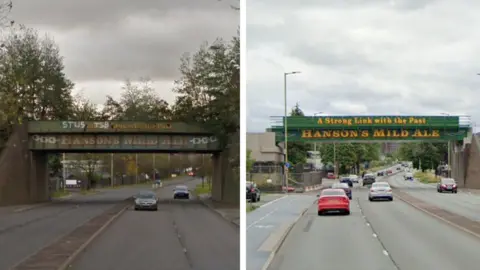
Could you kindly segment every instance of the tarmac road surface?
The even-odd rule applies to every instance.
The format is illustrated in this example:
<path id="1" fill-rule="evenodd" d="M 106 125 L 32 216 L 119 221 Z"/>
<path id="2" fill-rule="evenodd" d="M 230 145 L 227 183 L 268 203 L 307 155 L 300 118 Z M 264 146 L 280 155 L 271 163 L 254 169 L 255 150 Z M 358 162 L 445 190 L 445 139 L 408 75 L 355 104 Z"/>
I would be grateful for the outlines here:
<path id="1" fill-rule="evenodd" d="M 0 215 L 0 269 L 9 269 L 57 239 L 69 233 L 86 222 L 94 217 L 99 215 L 121 201 L 135 194 L 140 190 L 145 190 L 145 187 L 125 187 L 125 188 L 106 190 L 98 194 L 93 194 L 88 196 L 76 197 L 60 202 L 53 203 L 26 211 L 17 213 L 5 213 Z M 191 178 L 180 178 L 172 181 L 185 182 Z"/>
<path id="2" fill-rule="evenodd" d="M 316 206 L 312 206 L 293 228 L 275 257 L 269 269 L 273 270 L 314 269 L 342 270 L 346 269 L 365 270 L 423 270 L 427 269 L 444 270 L 460 269 L 465 270 L 479 270 L 480 260 L 478 253 L 480 246 L 480 240 L 418 210 L 399 200 L 374 202 L 369 202 L 367 198 L 367 189 L 356 190 L 352 202 L 350 216 L 318 216 Z"/>
<path id="3" fill-rule="evenodd" d="M 221 269 L 226 270 L 235 270 L 240 269 L 240 234 L 238 228 L 204 206 L 193 198 L 189 200 L 173 200 L 173 191 L 169 187 L 157 193 L 161 201 L 158 211 L 136 211 L 129 209 L 92 243 L 72 264 L 72 270 L 89 270 L 93 269 L 112 270 L 149 270 L 153 269 L 184 270 L 188 269 L 203 270 Z M 194 181 L 187 184 L 193 188 L 198 181 Z"/>
<path id="4" fill-rule="evenodd" d="M 436 184 L 426 184 L 416 181 L 405 181 L 402 173 L 385 179 L 393 186 L 423 201 L 451 212 L 460 215 L 476 221 L 480 221 L 480 194 L 465 192 L 459 188 L 458 194 L 446 193 L 438 193 L 436 189 Z"/>

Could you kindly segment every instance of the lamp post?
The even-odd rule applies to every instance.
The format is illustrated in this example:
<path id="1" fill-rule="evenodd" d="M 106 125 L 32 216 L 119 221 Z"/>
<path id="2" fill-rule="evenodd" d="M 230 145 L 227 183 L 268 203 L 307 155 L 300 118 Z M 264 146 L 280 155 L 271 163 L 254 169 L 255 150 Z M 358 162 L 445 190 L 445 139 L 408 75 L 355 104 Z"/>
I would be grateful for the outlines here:
<path id="1" fill-rule="evenodd" d="M 315 116 L 320 115 L 324 113 L 322 112 L 317 112 L 319 113 L 314 113 L 314 117 L 317 117 Z M 314 152 L 318 151 L 317 150 L 316 145 L 316 141 L 314 141 Z"/>
<path id="2" fill-rule="evenodd" d="M 285 166 L 284 170 L 286 190 L 286 191 L 288 195 L 288 171 L 286 167 L 286 165 L 288 162 L 288 143 L 287 122 L 288 113 L 287 108 L 287 76 L 302 73 L 299 71 L 293 71 L 291 72 L 285 72 L 284 75 L 284 139 L 285 147 L 284 145 L 285 153 Z"/>
<path id="3" fill-rule="evenodd" d="M 448 140 L 447 145 L 447 168 L 449 169 L 448 172 L 449 175 L 447 176 L 450 177 L 450 173 L 451 159 L 451 152 L 450 154 L 451 148 L 451 142 L 452 141 Z M 447 113 L 440 113 L 445 116 L 445 118 L 450 115 Z"/>

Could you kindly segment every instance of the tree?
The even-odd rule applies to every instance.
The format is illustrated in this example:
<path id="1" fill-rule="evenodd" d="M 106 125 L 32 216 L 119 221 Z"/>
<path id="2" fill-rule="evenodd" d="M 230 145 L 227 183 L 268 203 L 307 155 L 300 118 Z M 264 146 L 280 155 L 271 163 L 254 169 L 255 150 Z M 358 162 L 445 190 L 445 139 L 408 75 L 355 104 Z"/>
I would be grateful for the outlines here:
<path id="1" fill-rule="evenodd" d="M 63 60 L 59 54 L 59 49 L 53 41 L 47 37 L 40 39 L 36 31 L 22 26 L 13 29 L 9 35 L 3 40 L 4 47 L 0 54 L 0 85 L 2 96 L 7 99 L 1 101 L 2 114 L 7 118 L 9 124 L 14 124 L 24 120 L 48 120 L 65 119 L 69 117 L 72 103 L 71 91 L 74 83 L 67 79 L 63 71 Z"/>
<path id="2" fill-rule="evenodd" d="M 312 147 L 307 143 L 301 142 L 288 142 L 288 161 L 293 165 L 305 163 L 307 159 L 308 154 L 308 150 Z M 304 116 L 303 112 L 300 108 L 298 102 L 292 109 L 290 115 L 291 116 Z"/>
<path id="3" fill-rule="evenodd" d="M 99 110 L 97 105 L 93 103 L 88 99 L 83 96 L 81 92 L 76 94 L 72 103 L 71 114 L 72 119 L 84 121 L 96 121 L 101 120 L 102 116 Z"/>
<path id="4" fill-rule="evenodd" d="M 13 3 L 11 0 L 9 1 L 3 1 L 3 3 L 0 3 L 0 28 L 4 29 L 4 28 L 13 26 L 14 24 L 14 20 L 10 19 L 9 16 L 11 11 L 13 7 Z"/>
<path id="5" fill-rule="evenodd" d="M 141 77 L 140 82 L 137 83 L 127 80 L 122 88 L 121 96 L 119 101 L 117 101 L 110 96 L 108 96 L 102 112 L 103 118 L 106 120 L 120 120 L 143 121 L 171 120 L 171 112 L 168 103 L 159 97 L 152 85 L 152 81 Z"/>
<path id="6" fill-rule="evenodd" d="M 358 172 L 360 169 L 360 164 L 364 162 L 370 162 L 379 159 L 379 145 L 372 143 L 336 143 L 335 145 L 332 143 L 321 144 L 320 151 L 320 155 L 324 163 L 334 163 L 334 154 L 339 167 L 339 173 L 345 173 L 349 172 L 352 168 L 356 168 Z"/>
<path id="7" fill-rule="evenodd" d="M 246 158 L 247 162 L 246 167 L 246 171 L 247 173 L 251 172 L 251 171 L 253 168 L 254 162 L 255 164 L 255 158 L 254 160 L 251 156 L 251 152 L 253 152 L 249 149 L 247 149 L 247 153 Z"/>
<path id="8" fill-rule="evenodd" d="M 240 50 L 239 37 L 234 37 L 232 41 L 227 43 L 222 40 L 218 40 L 211 46 L 205 44 L 192 56 L 185 54 L 181 60 L 181 64 L 180 68 L 181 76 L 175 83 L 174 92 L 179 94 L 173 107 L 173 116 L 175 120 L 205 124 L 213 133 L 218 134 L 220 143 L 225 146 L 228 142 L 228 138 L 240 131 Z"/>
<path id="9" fill-rule="evenodd" d="M 447 151 L 447 143 L 442 143 L 421 142 L 417 143 L 406 143 L 402 144 L 398 150 L 398 155 L 399 159 L 406 161 L 412 161 L 414 167 L 422 170 L 423 171 L 430 169 L 435 169 L 440 163 L 444 161 Z"/>

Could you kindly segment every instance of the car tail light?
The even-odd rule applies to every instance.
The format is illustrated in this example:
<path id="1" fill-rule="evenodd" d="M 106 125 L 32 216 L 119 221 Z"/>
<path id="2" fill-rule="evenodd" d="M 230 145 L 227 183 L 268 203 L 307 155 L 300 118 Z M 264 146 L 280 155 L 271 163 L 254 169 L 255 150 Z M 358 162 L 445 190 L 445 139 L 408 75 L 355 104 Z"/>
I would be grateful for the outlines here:
<path id="1" fill-rule="evenodd" d="M 349 202 L 349 198 L 345 196 L 346 197 L 342 197 L 343 201 L 345 202 Z"/>
<path id="2" fill-rule="evenodd" d="M 441 187 L 445 188 L 447 186 L 444 184 L 442 184 Z"/>
<path id="3" fill-rule="evenodd" d="M 456 188 L 457 187 L 455 183 L 453 186 L 453 188 Z"/>
<path id="4" fill-rule="evenodd" d="M 388 192 L 391 192 L 393 190 L 389 188 L 390 189 L 385 190 Z"/>
<path id="5" fill-rule="evenodd" d="M 253 188 L 252 187 L 250 191 L 252 192 L 255 192 L 255 189 Z"/>
<path id="6" fill-rule="evenodd" d="M 320 203 L 323 203 L 328 201 L 328 198 L 321 198 L 317 201 Z"/>
<path id="7" fill-rule="evenodd" d="M 374 191 L 373 187 L 371 190 L 370 188 L 370 192 L 374 192 Z"/>

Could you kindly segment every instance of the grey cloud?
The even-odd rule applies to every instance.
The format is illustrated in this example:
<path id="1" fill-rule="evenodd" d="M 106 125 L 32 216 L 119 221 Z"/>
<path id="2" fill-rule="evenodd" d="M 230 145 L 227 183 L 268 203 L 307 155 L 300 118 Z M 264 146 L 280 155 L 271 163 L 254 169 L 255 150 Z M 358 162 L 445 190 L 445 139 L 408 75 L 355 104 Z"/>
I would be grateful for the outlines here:
<path id="1" fill-rule="evenodd" d="M 281 70 L 262 70 L 255 65 L 269 66 L 263 63 L 269 61 L 285 68 L 299 68 L 304 74 L 289 82 L 289 108 L 298 101 L 304 111 L 311 114 L 320 111 L 331 114 L 345 113 L 357 108 L 365 108 L 367 114 L 415 114 L 466 113 L 472 116 L 473 120 L 480 119 L 480 108 L 477 97 L 480 86 L 478 59 L 480 52 L 480 35 L 471 27 L 480 23 L 480 18 L 470 11 L 480 6 L 480 2 L 472 0 L 450 1 L 445 0 L 345 1 L 308 1 L 296 2 L 286 1 L 260 0 L 254 2 L 250 8 L 258 18 L 248 25 L 247 31 L 248 39 L 247 49 L 253 55 L 257 55 L 271 47 L 276 54 L 249 60 L 247 70 L 255 70 L 248 73 L 247 95 L 248 117 L 247 130 L 261 131 L 269 125 L 269 115 L 283 115 L 283 103 L 281 78 L 277 78 L 276 73 L 281 74 Z M 309 14 L 310 21 L 305 22 L 301 12 L 307 10 L 311 13 L 327 9 L 329 13 Z M 262 14 L 269 18 L 262 25 Z M 283 21 L 283 24 L 273 25 L 272 21 Z M 270 103 L 261 102 L 269 97 Z M 279 43 L 285 48 L 279 51 Z M 325 20 L 320 16 L 329 16 Z M 355 25 L 349 24 L 350 19 Z"/>
<path id="2" fill-rule="evenodd" d="M 89 28 L 94 30 L 99 28 L 105 26 L 110 28 L 124 19 L 129 16 L 136 15 L 140 15 L 155 16 L 159 18 L 175 10 L 194 11 L 203 10 L 212 14 L 228 12 L 233 12 L 229 6 L 239 4 L 234 0 L 226 0 L 222 1 L 214 0 L 177 0 L 173 1 L 169 0 L 143 0 L 139 1 L 125 0 L 104 0 L 100 1 L 92 0 L 74 1 L 52 0 L 24 0 L 20 1 L 14 1 L 13 17 L 17 22 L 22 23 L 36 25 L 40 24 L 50 26 L 56 29 L 67 30 L 74 28 Z"/>
<path id="3" fill-rule="evenodd" d="M 294 57 L 298 58 L 309 64 L 316 65 L 328 66 L 332 68 L 346 68 L 350 69 L 359 67 L 366 68 L 372 68 L 376 65 L 366 57 L 368 56 L 363 55 L 353 48 L 347 49 L 339 46 L 332 42 L 326 42 L 314 45 L 300 44 L 291 45 L 290 54 Z"/>
<path id="4" fill-rule="evenodd" d="M 177 78 L 180 58 L 185 52 L 195 52 L 204 41 L 212 42 L 219 37 L 227 40 L 236 35 L 239 24 L 239 12 L 232 9 L 229 5 L 237 5 L 238 0 L 197 0 L 155 1 L 151 0 L 133 1 L 128 0 L 80 1 L 45 0 L 24 0 L 14 4 L 12 17 L 19 23 L 47 32 L 52 35 L 59 45 L 61 54 L 65 57 L 66 74 L 75 81 L 112 80 L 122 80 L 126 78 L 150 77 L 155 80 L 173 80 Z"/>

